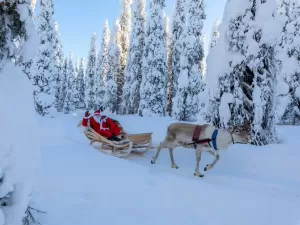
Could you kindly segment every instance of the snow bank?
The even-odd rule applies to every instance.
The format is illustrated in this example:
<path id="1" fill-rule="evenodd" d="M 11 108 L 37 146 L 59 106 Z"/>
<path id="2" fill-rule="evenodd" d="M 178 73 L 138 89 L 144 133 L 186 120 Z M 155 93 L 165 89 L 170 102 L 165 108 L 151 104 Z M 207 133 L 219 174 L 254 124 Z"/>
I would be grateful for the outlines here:
<path id="1" fill-rule="evenodd" d="M 18 68 L 11 63 L 7 63 L 0 75 L 0 119 L 1 117 L 0 146 L 0 200 L 1 204 L 5 202 L 7 206 L 1 206 L 0 213 L 0 225 L 21 225 L 23 216 L 28 204 L 34 179 L 34 171 L 37 169 L 39 157 L 39 151 L 38 134 L 36 116 L 33 99 L 32 86 L 26 75 Z"/>

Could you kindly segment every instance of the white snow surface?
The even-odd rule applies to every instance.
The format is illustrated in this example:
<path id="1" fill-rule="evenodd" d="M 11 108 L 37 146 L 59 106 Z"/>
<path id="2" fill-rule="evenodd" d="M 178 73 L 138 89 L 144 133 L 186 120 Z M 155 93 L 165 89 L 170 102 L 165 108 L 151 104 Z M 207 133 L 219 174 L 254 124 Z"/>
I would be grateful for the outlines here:
<path id="1" fill-rule="evenodd" d="M 216 225 L 224 224 L 237 225 L 297 225 L 300 218 L 300 178 L 299 174 L 300 168 L 299 134 L 300 127 L 295 126 L 278 127 L 281 144 L 265 146 L 237 145 L 232 146 L 225 152 L 220 152 L 220 160 L 212 170 L 203 172 L 205 165 L 213 161 L 212 156 L 203 152 L 200 164 L 201 171 L 206 175 L 203 179 L 193 176 L 195 165 L 195 153 L 193 149 L 186 149 L 178 148 L 174 150 L 175 162 L 180 166 L 178 170 L 171 168 L 168 150 L 162 150 L 155 165 L 149 164 L 156 151 L 151 149 L 143 155 L 133 155 L 125 160 L 106 155 L 94 149 L 76 125 L 84 113 L 80 111 L 67 115 L 61 114 L 53 119 L 40 117 L 39 121 L 42 137 L 42 167 L 40 171 L 39 182 L 34 191 L 35 207 L 46 212 L 46 214 L 36 214 L 36 218 L 44 225 L 97 225 L 101 224 L 110 225 L 114 224 L 159 225 L 193 225 L 197 224 Z M 163 139 L 168 125 L 176 121 L 168 117 L 139 117 L 134 115 L 126 116 L 107 114 L 106 115 L 119 120 L 129 133 L 153 132 L 153 145 L 157 146 Z"/>
<path id="2" fill-rule="evenodd" d="M 0 207 L 0 225 L 21 225 L 24 214 L 30 200 L 30 196 L 35 177 L 39 164 L 39 144 L 37 120 L 32 94 L 32 86 L 26 75 L 17 67 L 12 63 L 7 63 L 0 75 L 0 115 L 1 121 L 0 150 L 0 178 L 3 178 L 0 187 L 0 198 L 11 196 L 7 202 L 7 206 Z"/>
<path id="3" fill-rule="evenodd" d="M 300 87 L 297 87 L 295 93 L 296 97 L 300 99 Z"/>

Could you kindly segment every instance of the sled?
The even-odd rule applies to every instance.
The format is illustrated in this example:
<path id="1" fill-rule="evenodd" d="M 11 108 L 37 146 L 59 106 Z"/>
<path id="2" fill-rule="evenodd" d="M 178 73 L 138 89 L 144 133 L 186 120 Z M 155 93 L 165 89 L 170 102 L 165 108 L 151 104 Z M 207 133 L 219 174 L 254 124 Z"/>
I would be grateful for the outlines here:
<path id="1" fill-rule="evenodd" d="M 119 142 L 111 141 L 97 133 L 95 130 L 88 126 L 84 133 L 89 140 L 91 145 L 102 153 L 120 158 L 126 157 L 133 153 L 143 154 L 151 148 L 152 142 L 152 132 L 148 133 L 132 134 L 127 134 L 123 128 L 117 120 L 111 120 L 118 125 L 121 129 L 120 135 L 118 137 L 123 140 Z"/>

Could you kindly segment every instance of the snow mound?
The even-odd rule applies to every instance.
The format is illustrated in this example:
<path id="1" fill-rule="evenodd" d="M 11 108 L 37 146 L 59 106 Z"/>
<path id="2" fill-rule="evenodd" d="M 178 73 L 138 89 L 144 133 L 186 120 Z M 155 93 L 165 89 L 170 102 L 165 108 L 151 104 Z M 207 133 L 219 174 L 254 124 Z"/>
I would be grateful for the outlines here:
<path id="1" fill-rule="evenodd" d="M 39 154 L 39 146 L 36 114 L 34 106 L 32 88 L 31 84 L 27 77 L 19 68 L 14 66 L 13 63 L 7 63 L 0 76 L 0 116 L 1 120 L 0 147 L 0 199 L 1 205 L 4 201 L 7 205 L 0 208 L 0 224 L 21 225 L 24 213 L 28 205 L 34 179 L 34 171 L 38 168 Z"/>

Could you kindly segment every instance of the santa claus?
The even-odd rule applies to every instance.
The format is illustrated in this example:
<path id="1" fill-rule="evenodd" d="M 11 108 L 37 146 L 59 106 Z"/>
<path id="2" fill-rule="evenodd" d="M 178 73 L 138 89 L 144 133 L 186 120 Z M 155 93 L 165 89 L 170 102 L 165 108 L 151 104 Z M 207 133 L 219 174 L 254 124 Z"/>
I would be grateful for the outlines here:
<path id="1" fill-rule="evenodd" d="M 119 126 L 112 121 L 109 117 L 105 116 L 101 116 L 101 110 L 96 110 L 93 116 L 90 115 L 89 111 L 85 111 L 85 116 L 82 121 L 82 126 L 85 127 L 89 126 L 102 136 L 106 137 L 108 140 L 115 141 L 121 141 L 121 139 L 117 137 L 120 133 L 121 130 Z"/>

